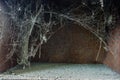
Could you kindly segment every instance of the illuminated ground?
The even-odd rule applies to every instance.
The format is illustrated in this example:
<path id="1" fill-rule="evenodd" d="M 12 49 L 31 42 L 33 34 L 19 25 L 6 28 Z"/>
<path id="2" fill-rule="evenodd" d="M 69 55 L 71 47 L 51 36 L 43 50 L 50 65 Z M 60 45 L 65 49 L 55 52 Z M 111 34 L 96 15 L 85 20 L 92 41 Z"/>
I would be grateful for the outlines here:
<path id="1" fill-rule="evenodd" d="M 31 80 L 35 79 L 52 80 L 120 80 L 120 74 L 117 73 L 113 71 L 109 68 L 104 65 L 100 64 L 58 64 L 42 63 L 34 63 L 31 65 L 32 66 L 23 70 L 23 69 L 19 67 L 15 68 L 17 67 L 14 68 L 10 71 L 6 73 L 0 75 L 0 79 L 33 79 Z"/>

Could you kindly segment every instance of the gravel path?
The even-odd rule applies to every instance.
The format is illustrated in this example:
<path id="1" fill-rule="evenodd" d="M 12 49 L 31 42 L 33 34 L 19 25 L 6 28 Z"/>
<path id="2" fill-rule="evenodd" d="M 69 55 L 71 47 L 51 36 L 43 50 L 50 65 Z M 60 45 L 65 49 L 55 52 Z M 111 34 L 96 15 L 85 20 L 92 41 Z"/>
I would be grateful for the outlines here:
<path id="1" fill-rule="evenodd" d="M 20 66 L 19 68 L 19 66 L 12 69 L 5 73 L 0 75 L 0 79 L 29 79 L 34 80 L 32 79 L 37 80 L 35 79 L 44 80 L 120 80 L 120 74 L 117 73 L 113 71 L 109 68 L 104 65 L 100 64 L 59 64 L 43 63 L 34 63 L 31 65 L 32 66 L 23 70 Z"/>

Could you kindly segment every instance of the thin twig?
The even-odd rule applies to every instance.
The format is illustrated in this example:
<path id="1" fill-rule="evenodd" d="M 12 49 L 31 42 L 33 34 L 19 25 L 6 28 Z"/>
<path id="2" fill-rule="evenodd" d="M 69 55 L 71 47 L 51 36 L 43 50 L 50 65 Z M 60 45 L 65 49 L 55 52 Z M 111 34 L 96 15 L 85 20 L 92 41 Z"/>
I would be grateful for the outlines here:
<path id="1" fill-rule="evenodd" d="M 102 41 L 100 41 L 100 45 L 97 53 L 96 60 L 97 62 L 100 54 L 100 53 L 102 46 Z"/>

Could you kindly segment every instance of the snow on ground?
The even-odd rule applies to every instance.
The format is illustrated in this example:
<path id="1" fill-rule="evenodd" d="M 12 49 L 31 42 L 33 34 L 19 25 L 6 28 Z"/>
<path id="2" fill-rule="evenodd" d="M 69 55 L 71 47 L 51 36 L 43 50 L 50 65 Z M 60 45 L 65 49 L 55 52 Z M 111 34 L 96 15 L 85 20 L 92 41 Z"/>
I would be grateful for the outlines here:
<path id="1" fill-rule="evenodd" d="M 0 79 L 29 79 L 34 80 L 32 79 L 37 80 L 35 79 L 44 80 L 120 80 L 120 74 L 117 73 L 111 70 L 111 69 L 104 65 L 100 64 L 64 64 L 58 63 L 60 64 L 56 63 L 57 64 L 49 63 L 33 63 L 32 62 L 31 67 L 24 69 L 24 70 L 20 67 L 19 66 L 12 69 L 5 73 L 0 75 Z"/>

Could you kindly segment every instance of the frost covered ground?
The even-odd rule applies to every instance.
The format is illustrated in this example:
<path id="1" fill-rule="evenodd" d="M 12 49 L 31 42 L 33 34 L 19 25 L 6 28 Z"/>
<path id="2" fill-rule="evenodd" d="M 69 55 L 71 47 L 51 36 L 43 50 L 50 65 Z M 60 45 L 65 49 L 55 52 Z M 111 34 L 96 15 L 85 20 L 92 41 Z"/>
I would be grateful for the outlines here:
<path id="1" fill-rule="evenodd" d="M 24 69 L 24 70 L 20 67 L 19 66 L 12 69 L 5 73 L 0 75 L 0 79 L 29 79 L 34 80 L 32 79 L 37 80 L 35 79 L 44 80 L 120 80 L 120 74 L 117 73 L 113 71 L 109 68 L 104 65 L 100 64 L 64 64 L 42 63 L 33 63 L 32 62 L 31 67 Z"/>

